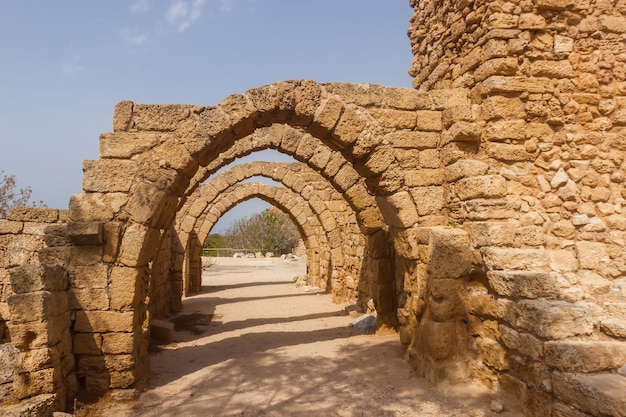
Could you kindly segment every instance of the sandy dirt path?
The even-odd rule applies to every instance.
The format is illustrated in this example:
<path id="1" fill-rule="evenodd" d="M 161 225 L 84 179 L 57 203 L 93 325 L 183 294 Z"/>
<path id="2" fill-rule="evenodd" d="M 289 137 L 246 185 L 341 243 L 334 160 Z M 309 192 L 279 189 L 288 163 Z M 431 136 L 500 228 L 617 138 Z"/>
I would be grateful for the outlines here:
<path id="1" fill-rule="evenodd" d="M 331 303 L 329 295 L 305 287 L 295 288 L 293 277 L 304 274 L 306 262 L 275 259 L 244 259 L 216 258 L 216 264 L 203 274 L 203 288 L 201 294 L 185 299 L 183 312 L 172 320 L 178 325 L 172 343 L 159 346 L 151 356 L 153 375 L 146 390 L 136 400 L 125 402 L 106 400 L 83 410 L 83 416 L 143 416 L 147 417 L 186 416 L 340 416 L 517 416 L 522 414 L 508 409 L 498 414 L 491 411 L 490 404 L 496 396 L 477 385 L 435 388 L 415 375 L 402 359 L 397 335 L 382 336 L 361 334 L 349 325 L 355 319 L 344 312 L 344 306 Z"/>

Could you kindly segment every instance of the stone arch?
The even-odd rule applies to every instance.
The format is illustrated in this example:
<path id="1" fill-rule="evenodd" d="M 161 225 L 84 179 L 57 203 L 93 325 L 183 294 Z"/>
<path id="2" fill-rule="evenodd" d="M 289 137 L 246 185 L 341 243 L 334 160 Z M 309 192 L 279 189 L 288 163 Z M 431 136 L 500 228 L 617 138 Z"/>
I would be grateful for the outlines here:
<path id="1" fill-rule="evenodd" d="M 110 389 L 131 386 L 147 356 L 142 336 L 148 313 L 140 301 L 146 294 L 151 275 L 151 263 L 154 259 L 161 239 L 174 221 L 177 209 L 186 197 L 186 193 L 198 180 L 195 176 L 200 166 L 206 166 L 220 154 L 257 129 L 277 124 L 291 125 L 310 134 L 307 139 L 283 137 L 281 143 L 308 150 L 312 160 L 323 160 L 317 170 L 329 177 L 338 177 L 352 169 L 356 172 L 355 181 L 363 177 L 369 194 L 373 195 L 385 221 L 368 236 L 368 257 L 365 268 L 374 278 L 371 289 L 380 322 L 388 326 L 395 326 L 394 264 L 387 240 L 386 226 L 411 227 L 417 222 L 415 205 L 407 192 L 402 190 L 404 174 L 394 147 L 394 131 L 403 126 L 408 130 L 416 128 L 415 111 L 424 105 L 420 94 L 408 89 L 386 89 L 380 86 L 348 84 L 320 84 L 307 80 L 276 83 L 230 96 L 213 108 L 188 105 L 142 105 L 124 101 L 117 105 L 114 117 L 114 133 L 101 136 L 101 160 L 84 162 L 83 194 L 73 196 L 70 203 L 70 218 L 72 222 L 100 223 L 105 231 L 100 257 L 95 255 L 96 273 L 105 276 L 111 287 L 111 311 L 79 311 L 82 320 L 94 320 L 96 316 L 107 317 L 101 332 L 114 332 L 119 328 L 110 321 L 129 323 L 125 328 L 138 341 L 123 363 L 109 362 L 106 369 L 90 373 L 90 377 L 109 382 Z M 317 148 L 309 138 L 318 137 L 325 147 Z M 333 159 L 319 158 L 324 154 L 330 157 L 328 149 L 339 151 Z M 77 246 L 76 252 L 90 254 L 89 246 Z M 81 259 L 74 267 L 86 266 Z"/>
<path id="2" fill-rule="evenodd" d="M 185 246 L 186 235 L 194 229 L 201 243 L 206 237 L 210 229 L 205 226 L 198 228 L 198 224 L 206 223 L 205 218 L 212 217 L 211 228 L 218 216 L 210 210 L 213 201 L 226 190 L 242 180 L 257 176 L 265 177 L 282 183 L 287 188 L 301 195 L 302 199 L 311 207 L 327 237 L 329 245 L 327 254 L 330 258 L 330 269 L 321 273 L 322 277 L 310 277 L 309 284 L 320 285 L 324 288 L 327 281 L 332 281 L 333 295 L 335 300 L 357 299 L 356 290 L 361 273 L 359 260 L 354 258 L 362 256 L 364 239 L 360 234 L 354 215 L 342 213 L 346 205 L 341 203 L 341 196 L 333 189 L 328 187 L 315 191 L 305 193 L 294 185 L 294 181 L 303 181 L 316 187 L 316 183 L 324 184 L 319 175 L 301 163 L 254 162 L 247 164 L 237 165 L 222 173 L 196 191 L 194 199 L 190 199 L 179 213 L 176 225 L 183 246 Z M 351 290 L 338 290 L 349 279 Z M 183 275 L 183 283 L 188 278 Z M 311 270 L 311 261 L 307 261 Z"/>

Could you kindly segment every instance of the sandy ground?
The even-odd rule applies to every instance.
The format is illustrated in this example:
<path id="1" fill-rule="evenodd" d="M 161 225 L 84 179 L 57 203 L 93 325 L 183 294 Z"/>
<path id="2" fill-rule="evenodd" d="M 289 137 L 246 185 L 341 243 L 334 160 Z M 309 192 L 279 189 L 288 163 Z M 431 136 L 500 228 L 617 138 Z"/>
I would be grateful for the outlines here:
<path id="1" fill-rule="evenodd" d="M 361 334 L 349 325 L 355 319 L 346 314 L 343 305 L 332 304 L 328 295 L 306 287 L 296 288 L 292 278 L 305 273 L 305 263 L 301 260 L 216 258 L 216 264 L 204 272 L 202 294 L 185 299 L 183 313 L 172 319 L 177 327 L 172 343 L 157 346 L 151 357 L 153 375 L 146 390 L 134 401 L 119 401 L 106 398 L 82 410 L 81 416 L 243 416 L 247 417 L 294 416 L 505 416 L 509 417 L 522 415 L 508 406 L 499 415 L 491 411 L 491 400 L 498 398 L 478 384 L 436 388 L 414 375 L 409 366 L 401 360 L 400 344 L 396 335 L 379 336 Z"/>

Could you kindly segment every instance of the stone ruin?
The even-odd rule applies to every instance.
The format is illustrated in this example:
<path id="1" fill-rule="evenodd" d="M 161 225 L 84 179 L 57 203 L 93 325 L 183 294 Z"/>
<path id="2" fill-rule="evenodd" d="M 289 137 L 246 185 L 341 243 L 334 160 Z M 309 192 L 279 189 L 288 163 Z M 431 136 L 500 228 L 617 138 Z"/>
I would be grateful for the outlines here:
<path id="1" fill-rule="evenodd" d="M 515 397 L 527 416 L 626 416 L 626 163 L 626 0 L 412 0 L 413 13 L 408 33 L 415 56 L 410 69 L 415 89 L 344 83 L 321 84 L 309 80 L 280 82 L 229 96 L 217 106 L 116 104 L 112 132 L 100 135 L 100 159 L 84 161 L 83 194 L 72 195 L 68 210 L 16 208 L 0 224 L 0 401 L 7 413 L 19 406 L 26 415 L 45 415 L 65 408 L 81 389 L 96 394 L 140 386 L 148 372 L 150 322 L 181 310 L 183 297 L 200 289 L 202 243 L 219 217 L 228 209 L 249 198 L 260 197 L 289 214 L 301 232 L 306 247 L 308 283 L 328 289 L 335 301 L 375 305 L 380 331 L 397 330 L 405 359 L 419 375 L 434 383 L 474 380 Z M 292 155 L 296 164 L 256 162 L 215 174 L 235 159 L 265 148 Z M 241 181 L 259 176 L 281 183 L 281 187 Z"/>

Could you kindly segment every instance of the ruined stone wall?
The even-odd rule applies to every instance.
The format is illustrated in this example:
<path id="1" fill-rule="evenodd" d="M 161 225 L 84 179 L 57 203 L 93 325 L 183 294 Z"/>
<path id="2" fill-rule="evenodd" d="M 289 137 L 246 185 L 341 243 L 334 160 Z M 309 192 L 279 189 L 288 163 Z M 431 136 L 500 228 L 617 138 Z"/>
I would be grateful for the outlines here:
<path id="1" fill-rule="evenodd" d="M 626 380 L 615 372 L 626 363 L 626 292 L 626 193 L 625 189 L 626 123 L 626 4 L 622 1 L 466 1 L 410 2 L 415 11 L 408 30 L 415 56 L 410 71 L 416 89 L 433 92 L 445 87 L 467 88 L 470 105 L 449 107 L 442 113 L 442 165 L 444 169 L 446 201 L 444 209 L 449 225 L 467 230 L 474 255 L 473 268 L 468 284 L 468 327 L 473 375 L 489 386 L 514 392 L 528 415 L 620 415 L 625 402 L 605 387 L 626 387 Z"/>
<path id="2" fill-rule="evenodd" d="M 71 253 L 71 230 L 67 229 L 67 211 L 63 210 L 18 207 L 13 209 L 6 219 L 0 219 L 0 330 L 0 397 L 0 403 L 32 398 L 27 405 L 33 410 L 50 410 L 63 408 L 77 391 L 77 385 L 70 327 L 70 308 L 72 297 L 68 290 L 70 281 L 66 268 L 66 263 Z"/>

